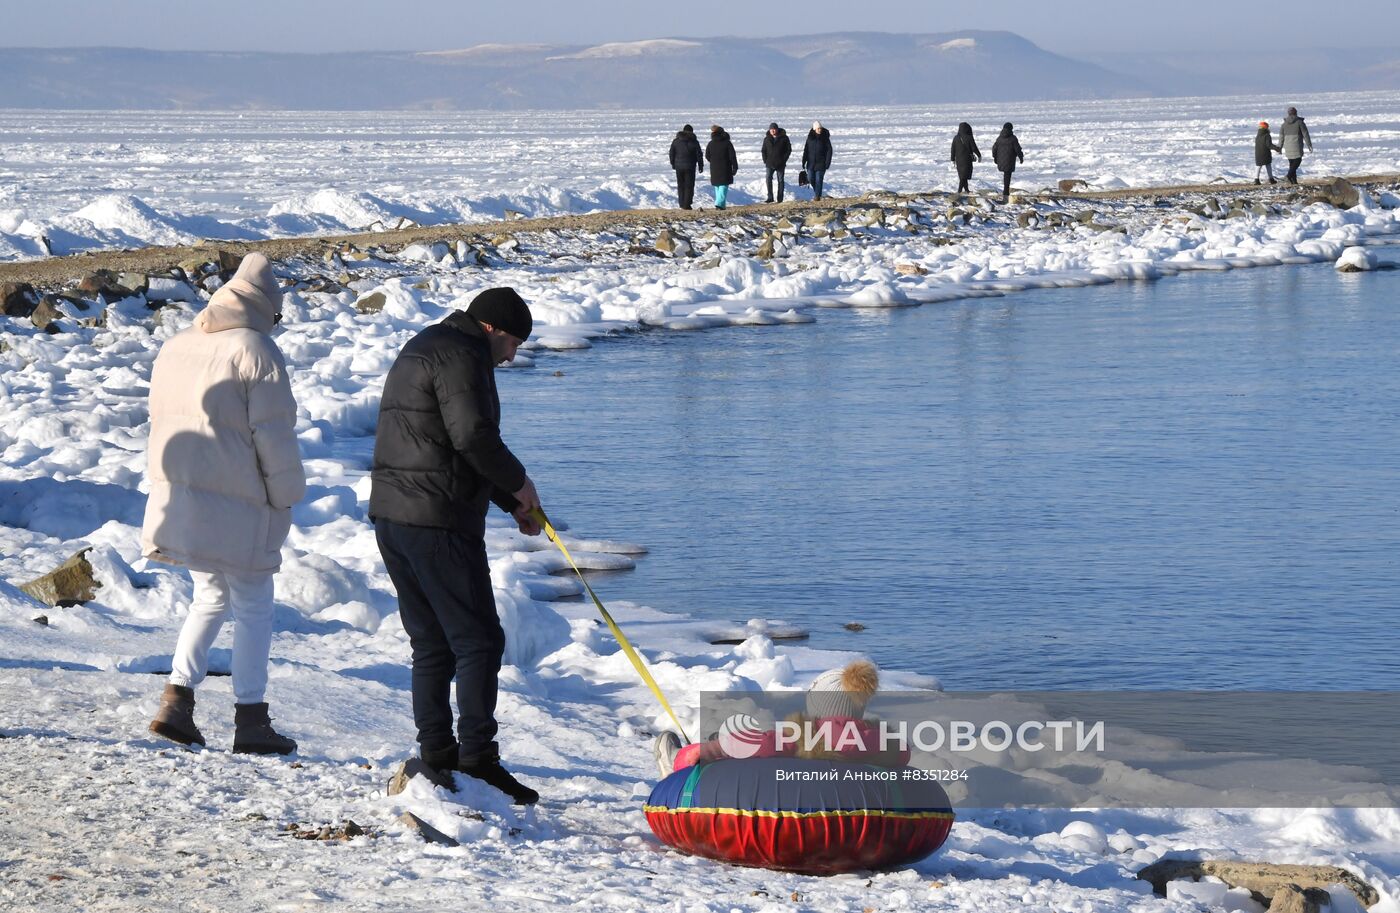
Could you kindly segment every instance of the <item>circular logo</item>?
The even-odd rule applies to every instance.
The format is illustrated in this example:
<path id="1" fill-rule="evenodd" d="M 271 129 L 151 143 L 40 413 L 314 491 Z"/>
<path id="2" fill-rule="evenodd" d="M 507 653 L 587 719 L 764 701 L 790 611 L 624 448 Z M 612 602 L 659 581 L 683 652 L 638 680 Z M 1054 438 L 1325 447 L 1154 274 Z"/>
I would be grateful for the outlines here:
<path id="1" fill-rule="evenodd" d="M 725 755 L 731 758 L 742 759 L 753 757 L 761 746 L 765 733 L 758 720 L 748 714 L 736 713 L 727 718 L 721 726 L 718 735 L 720 746 Z"/>

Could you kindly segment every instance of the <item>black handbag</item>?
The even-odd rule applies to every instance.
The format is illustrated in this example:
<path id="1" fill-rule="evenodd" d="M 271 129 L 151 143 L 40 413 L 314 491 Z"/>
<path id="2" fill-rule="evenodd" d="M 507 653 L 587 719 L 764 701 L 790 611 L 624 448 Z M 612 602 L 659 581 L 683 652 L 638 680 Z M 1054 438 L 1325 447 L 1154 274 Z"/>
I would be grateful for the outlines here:
<path id="1" fill-rule="evenodd" d="M 807 186 L 809 183 L 807 171 L 804 169 L 799 172 L 798 182 L 799 186 Z"/>

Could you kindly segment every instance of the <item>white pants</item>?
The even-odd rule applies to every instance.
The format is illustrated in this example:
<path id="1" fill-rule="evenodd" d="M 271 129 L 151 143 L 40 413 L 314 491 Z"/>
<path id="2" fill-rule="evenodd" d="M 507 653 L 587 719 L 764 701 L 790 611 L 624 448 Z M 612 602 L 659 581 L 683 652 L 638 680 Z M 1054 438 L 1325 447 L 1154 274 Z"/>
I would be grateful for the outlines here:
<path id="1" fill-rule="evenodd" d="M 267 682 L 273 611 L 273 577 L 271 573 L 246 575 L 190 570 L 194 586 L 193 602 L 179 637 L 173 659 L 170 683 L 193 688 L 202 682 L 207 673 L 209 651 L 223 624 L 231 614 L 235 623 L 232 657 L 232 677 L 236 702 L 240 704 L 263 703 Z"/>

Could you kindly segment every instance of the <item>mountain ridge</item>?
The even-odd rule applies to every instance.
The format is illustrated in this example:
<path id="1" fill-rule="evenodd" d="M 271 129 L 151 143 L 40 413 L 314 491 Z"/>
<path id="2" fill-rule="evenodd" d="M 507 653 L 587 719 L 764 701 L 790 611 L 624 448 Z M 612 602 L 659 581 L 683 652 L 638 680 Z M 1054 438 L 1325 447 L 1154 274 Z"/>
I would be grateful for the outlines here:
<path id="1" fill-rule="evenodd" d="M 1150 85 L 1093 64 L 1049 52 L 1012 32 L 966 30 L 934 33 L 839 32 L 766 38 L 687 38 L 682 36 L 596 44 L 487 44 L 448 51 L 295 53 L 167 51 L 111 48 L 0 49 L 0 106 L 14 108 L 337 110 L 396 109 L 559 109 L 639 106 L 790 104 L 896 104 L 1111 97 L 1153 94 Z"/>

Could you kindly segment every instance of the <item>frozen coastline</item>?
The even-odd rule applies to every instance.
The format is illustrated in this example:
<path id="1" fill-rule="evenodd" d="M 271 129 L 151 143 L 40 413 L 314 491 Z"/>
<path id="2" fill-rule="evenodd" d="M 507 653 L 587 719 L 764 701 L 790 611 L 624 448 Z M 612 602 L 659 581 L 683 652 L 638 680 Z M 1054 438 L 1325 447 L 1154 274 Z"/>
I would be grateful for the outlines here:
<path id="1" fill-rule="evenodd" d="M 14 583 L 39 575 L 84 545 L 104 588 L 87 607 L 48 610 L 0 589 L 0 777 L 16 787 L 0 823 L 9 875 L 0 896 L 35 909 L 164 907 L 200 894 L 213 907 L 245 904 L 293 910 L 323 902 L 386 911 L 445 901 L 541 908 L 576 901 L 597 909 L 1002 909 L 1189 910 L 1190 900 L 1156 900 L 1131 873 L 1170 851 L 1348 865 L 1383 890 L 1380 913 L 1400 911 L 1400 815 L 1395 811 L 1197 810 L 998 812 L 963 817 L 944 851 L 911 870 L 864 878 L 813 879 L 717 866 L 661 850 L 646 830 L 639 808 L 653 777 L 648 738 L 664 721 L 588 607 L 551 600 L 577 591 L 544 541 L 527 541 L 498 521 L 487 534 L 499 607 L 509 634 L 501 713 L 505 753 L 548 802 L 523 815 L 482 790 L 448 800 L 417 785 L 399 797 L 384 796 L 384 780 L 413 743 L 407 707 L 407 645 L 365 516 L 369 449 L 383 374 L 408 336 L 489 285 L 513 284 L 535 308 L 537 331 L 517 368 L 545 370 L 595 336 L 653 326 L 677 331 L 820 320 L 823 308 L 904 306 L 1032 288 L 1162 278 L 1179 271 L 1338 260 L 1361 249 L 1379 265 L 1400 260 L 1400 199 L 1377 187 L 1348 209 L 1259 190 L 1239 209 L 1203 194 L 1160 207 L 1150 200 L 985 202 L 848 205 L 841 220 L 746 218 L 676 230 L 671 257 L 655 254 L 659 225 L 643 234 L 554 231 L 467 246 L 420 244 L 399 250 L 342 250 L 331 259 L 280 263 L 292 292 L 278 339 L 292 368 L 311 492 L 296 510 L 280 587 L 272 682 L 280 720 L 303 743 L 302 766 L 229 755 L 228 679 L 211 679 L 200 695 L 213 751 L 192 756 L 159 746 L 143 733 L 189 594 L 188 577 L 137 559 L 149 368 L 160 342 L 189 323 L 208 294 L 197 288 L 152 312 L 145 297 L 63 304 L 56 336 L 14 318 L 4 319 L 0 491 L 0 578 Z M 685 606 L 611 606 L 684 716 L 701 689 L 800 688 L 845 656 L 771 643 L 765 621 L 722 627 L 685 618 Z M 624 530 L 579 528 L 571 548 L 592 568 L 621 568 L 646 559 Z M 278 830 L 288 822 L 317 827 L 351 819 L 380 833 L 345 845 L 295 841 Z M 426 848 L 394 821 L 407 808 L 464 842 L 459 849 Z M 931 677 L 890 674 L 887 684 L 934 688 Z M 711 645 L 719 635 L 748 638 L 736 648 Z"/>

